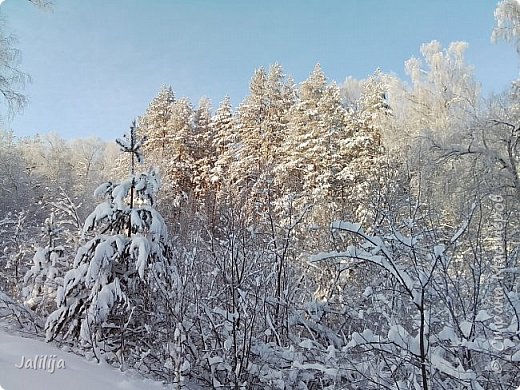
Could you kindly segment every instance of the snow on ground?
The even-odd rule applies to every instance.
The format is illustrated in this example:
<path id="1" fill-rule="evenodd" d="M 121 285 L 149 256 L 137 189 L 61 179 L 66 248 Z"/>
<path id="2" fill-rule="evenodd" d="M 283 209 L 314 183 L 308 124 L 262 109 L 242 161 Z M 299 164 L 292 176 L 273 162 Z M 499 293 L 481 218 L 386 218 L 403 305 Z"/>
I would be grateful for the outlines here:
<path id="1" fill-rule="evenodd" d="M 107 365 L 98 364 L 93 361 L 88 361 L 77 355 L 65 352 L 52 345 L 36 339 L 23 337 L 9 334 L 0 328 L 0 390 L 50 389 L 55 390 L 65 389 L 82 390 L 118 390 L 166 389 L 160 383 L 142 379 L 131 373 L 119 371 Z M 33 368 L 19 368 L 24 358 L 24 364 Z"/>

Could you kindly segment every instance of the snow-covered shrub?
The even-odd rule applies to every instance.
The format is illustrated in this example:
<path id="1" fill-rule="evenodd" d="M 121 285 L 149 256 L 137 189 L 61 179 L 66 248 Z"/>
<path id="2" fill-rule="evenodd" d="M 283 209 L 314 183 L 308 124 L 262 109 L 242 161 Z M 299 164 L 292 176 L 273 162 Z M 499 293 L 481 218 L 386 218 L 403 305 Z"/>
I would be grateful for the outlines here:
<path id="1" fill-rule="evenodd" d="M 56 240 L 60 230 L 55 220 L 54 214 L 52 214 L 45 222 L 43 230 L 43 235 L 48 241 L 46 247 L 38 247 L 33 258 L 33 264 L 24 277 L 24 287 L 22 291 L 25 305 L 32 310 L 36 310 L 40 314 L 46 314 L 55 309 L 55 299 L 58 288 L 63 282 L 63 272 L 67 264 L 64 254 L 64 247 L 57 244 Z"/>
<path id="2" fill-rule="evenodd" d="M 510 291 L 493 276 L 493 260 L 471 250 L 478 244 L 486 248 L 481 231 L 475 234 L 473 223 L 477 220 L 475 204 L 470 206 L 468 215 L 454 233 L 431 224 L 431 219 L 425 218 L 424 210 L 415 209 L 409 219 L 402 217 L 378 228 L 378 234 L 367 234 L 358 223 L 336 222 L 331 225 L 341 241 L 349 245 L 343 250 L 317 254 L 312 259 L 317 263 L 331 260 L 344 269 L 354 268 L 375 269 L 384 274 L 392 283 L 377 284 L 365 279 L 364 300 L 349 300 L 344 307 L 343 315 L 361 318 L 365 322 L 360 330 L 342 331 L 341 353 L 346 357 L 341 367 L 351 372 L 351 380 L 363 389 L 456 388 L 463 386 L 476 389 L 491 388 L 510 388 L 519 374 L 517 362 L 520 356 L 518 338 L 518 296 L 515 291 Z M 497 315 L 496 291 L 502 292 L 507 297 Z"/>
<path id="3" fill-rule="evenodd" d="M 23 211 L 15 213 L 9 213 L 0 223 L 0 235 L 2 250 L 0 257 L 0 288 L 10 296 L 17 299 L 20 297 L 23 284 L 23 277 L 28 269 L 26 264 L 30 264 L 32 256 L 34 255 L 32 248 L 35 243 L 35 228 L 29 224 L 27 212 Z"/>
<path id="4" fill-rule="evenodd" d="M 43 323 L 37 316 L 23 305 L 13 299 L 0 290 L 0 321 L 3 327 L 18 329 L 36 334 L 43 328 Z"/>

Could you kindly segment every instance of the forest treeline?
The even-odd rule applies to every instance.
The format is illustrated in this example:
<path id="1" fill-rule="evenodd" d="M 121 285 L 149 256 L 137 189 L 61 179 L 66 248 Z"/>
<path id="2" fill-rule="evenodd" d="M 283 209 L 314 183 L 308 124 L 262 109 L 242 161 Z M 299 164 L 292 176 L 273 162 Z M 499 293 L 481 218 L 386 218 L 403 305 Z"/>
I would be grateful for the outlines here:
<path id="1" fill-rule="evenodd" d="M 195 105 L 165 85 L 124 136 L 112 145 L 96 139 L 66 141 L 55 135 L 18 138 L 11 132 L 0 132 L 0 206 L 3 211 L 0 223 L 0 288 L 7 316 L 23 327 L 85 355 L 181 387 L 197 384 L 210 388 L 381 389 L 512 389 L 520 383 L 519 215 L 520 207 L 519 86 L 517 82 L 498 96 L 482 97 L 471 67 L 464 60 L 465 42 L 452 42 L 446 49 L 435 41 L 422 45 L 420 57 L 405 61 L 407 81 L 378 70 L 362 81 L 349 78 L 341 84 L 329 81 L 319 65 L 298 85 L 277 64 L 254 71 L 247 97 L 235 108 L 227 97 L 215 108 L 207 98 Z M 514 0 L 498 3 L 496 37 L 516 41 L 520 6 Z"/>

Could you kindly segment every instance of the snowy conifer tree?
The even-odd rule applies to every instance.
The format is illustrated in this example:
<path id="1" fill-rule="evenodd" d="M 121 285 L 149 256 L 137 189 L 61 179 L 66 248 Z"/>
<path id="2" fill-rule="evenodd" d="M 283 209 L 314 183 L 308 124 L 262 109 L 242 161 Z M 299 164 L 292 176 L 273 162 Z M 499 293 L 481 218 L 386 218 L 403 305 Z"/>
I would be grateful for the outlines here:
<path id="1" fill-rule="evenodd" d="M 195 160 L 193 150 L 193 108 L 188 99 L 184 98 L 178 100 L 173 104 L 171 117 L 167 124 L 170 134 L 170 142 L 164 152 L 166 157 L 162 163 L 162 175 L 164 179 L 164 190 L 166 194 L 162 198 L 168 200 L 169 204 L 161 204 L 162 208 L 171 207 L 170 203 L 177 207 L 191 195 L 193 191 L 193 173 L 196 169 Z"/>
<path id="2" fill-rule="evenodd" d="M 350 157 L 344 147 L 345 141 L 352 134 L 352 127 L 346 112 L 342 105 L 339 88 L 335 85 L 327 85 L 326 77 L 318 64 L 309 77 L 299 87 L 299 100 L 291 109 L 289 113 L 288 133 L 282 144 L 282 161 L 278 168 L 277 180 L 283 184 L 285 192 L 305 197 L 307 202 L 331 202 L 338 186 L 338 175 L 349 162 Z"/>
<path id="3" fill-rule="evenodd" d="M 168 123 L 172 116 L 173 106 L 175 102 L 175 95 L 171 87 L 163 86 L 156 97 L 150 103 L 145 113 L 139 120 L 138 132 L 140 136 L 147 136 L 147 141 L 143 148 L 143 152 L 148 155 L 152 164 L 156 167 L 164 156 L 170 142 L 172 135 L 168 127 Z"/>
<path id="4" fill-rule="evenodd" d="M 221 188 L 222 184 L 225 180 L 234 157 L 234 153 L 236 146 L 237 135 L 235 134 L 235 130 L 233 118 L 233 113 L 230 99 L 227 95 L 221 103 L 211 119 L 211 128 L 213 136 L 213 146 L 215 150 L 214 163 L 211 173 L 211 181 L 216 184 L 217 190 Z"/>
<path id="5" fill-rule="evenodd" d="M 270 181 L 273 176 L 273 168 L 278 162 L 281 142 L 282 142 L 287 124 L 287 114 L 294 101 L 294 93 L 292 80 L 286 77 L 280 65 L 274 64 L 267 73 L 262 67 L 256 71 L 250 83 L 250 95 L 243 101 L 238 110 L 236 122 L 239 138 L 238 158 L 233 162 L 231 172 L 232 180 L 244 189 L 252 188 L 254 193 L 261 192 L 266 180 Z"/>
<path id="6" fill-rule="evenodd" d="M 386 153 L 382 141 L 382 134 L 386 128 L 388 120 L 392 112 L 390 107 L 387 103 L 385 77 L 378 69 L 375 74 L 360 83 L 361 93 L 355 104 L 355 110 L 348 110 L 348 136 L 338 138 L 336 142 L 339 146 L 341 164 L 336 166 L 334 171 L 336 196 L 341 197 L 343 207 L 347 207 L 351 213 L 360 219 L 365 218 L 370 206 L 366 201 L 371 198 L 371 192 L 374 186 L 380 188 L 378 184 L 387 169 Z"/>
<path id="7" fill-rule="evenodd" d="M 199 107 L 193 112 L 193 121 L 194 133 L 191 148 L 193 151 L 193 157 L 196 168 L 195 174 L 193 178 L 194 190 L 199 198 L 208 192 L 211 183 L 210 176 L 210 172 L 214 163 L 214 158 L 215 154 L 214 147 L 212 140 L 213 137 L 211 125 L 211 102 L 206 98 L 202 98 L 199 103 Z"/>
<path id="8" fill-rule="evenodd" d="M 46 325 L 46 339 L 51 340 L 61 333 L 66 337 L 78 338 L 84 346 L 93 347 L 95 351 L 103 345 L 104 352 L 113 351 L 122 363 L 129 348 L 125 344 L 128 329 L 143 325 L 136 322 L 144 308 L 151 293 L 160 289 L 160 275 L 165 273 L 166 256 L 168 252 L 167 233 L 163 218 L 154 208 L 155 196 L 159 186 L 159 179 L 156 171 L 140 174 L 134 174 L 135 161 L 142 161 L 141 148 L 142 142 L 136 139 L 136 130 L 134 124 L 128 136 L 117 140 L 123 151 L 131 155 L 132 163 L 132 175 L 120 183 L 105 182 L 96 189 L 95 195 L 105 199 L 87 218 L 83 227 L 84 243 L 77 251 L 72 268 L 65 275 L 63 285 L 57 293 L 57 309 L 48 317 Z M 131 335 L 136 335 L 135 328 Z"/>

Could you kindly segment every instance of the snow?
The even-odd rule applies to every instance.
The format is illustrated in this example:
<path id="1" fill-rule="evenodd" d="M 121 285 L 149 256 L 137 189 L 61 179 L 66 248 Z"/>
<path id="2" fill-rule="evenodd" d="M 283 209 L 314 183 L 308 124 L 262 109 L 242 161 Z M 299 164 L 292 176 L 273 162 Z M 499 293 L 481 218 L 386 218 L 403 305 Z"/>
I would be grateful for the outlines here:
<path id="1" fill-rule="evenodd" d="M 163 238 L 165 241 L 168 237 L 168 233 L 166 225 L 164 220 L 160 214 L 154 208 L 150 207 L 143 207 L 143 209 L 149 211 L 152 217 L 152 221 L 149 227 L 149 230 L 152 235 L 158 239 Z"/>
<path id="2" fill-rule="evenodd" d="M 436 354 L 432 354 L 431 359 L 431 363 L 433 367 L 442 372 L 454 378 L 465 381 L 471 381 L 476 379 L 476 375 L 473 371 L 469 370 L 465 370 L 461 367 L 455 367 L 449 362 L 440 356 Z"/>
<path id="3" fill-rule="evenodd" d="M 434 253 L 435 257 L 439 257 L 443 256 L 446 249 L 445 245 L 442 244 L 434 246 Z"/>
<path id="4" fill-rule="evenodd" d="M 511 361 L 516 362 L 520 362 L 520 350 L 518 351 L 513 355 L 512 354 Z"/>
<path id="5" fill-rule="evenodd" d="M 480 310 L 475 318 L 475 321 L 479 321 L 483 322 L 491 319 L 492 318 L 494 317 L 490 316 L 486 310 Z"/>
<path id="6" fill-rule="evenodd" d="M 134 372 L 121 372 L 105 364 L 99 364 L 94 361 L 87 361 L 81 357 L 61 350 L 53 345 L 45 343 L 39 340 L 9 334 L 0 329 L 0 390 L 52 389 L 97 390 L 118 390 L 163 389 L 167 388 L 158 382 L 142 379 Z M 23 356 L 27 363 L 29 358 L 33 361 L 46 362 L 35 368 L 17 368 L 21 362 Z M 64 368 L 58 368 L 59 360 L 64 364 Z M 52 372 L 52 362 L 56 364 Z M 48 360 L 43 360 L 45 356 Z"/>
<path id="7" fill-rule="evenodd" d="M 381 338 L 373 333 L 371 329 L 365 329 L 361 334 L 357 332 L 355 332 L 352 334 L 350 342 L 346 345 L 346 349 L 355 347 L 359 345 L 361 345 L 373 343 L 377 343 L 381 341 Z"/>
<path id="8" fill-rule="evenodd" d="M 57 295 L 57 301 L 62 302 L 70 291 L 76 287 L 77 285 L 85 280 L 85 276 L 88 272 L 89 264 L 85 263 L 84 264 L 80 264 L 77 268 L 69 270 L 65 275 L 63 287 L 59 287 Z"/>
<path id="9" fill-rule="evenodd" d="M 106 218 L 110 218 L 114 211 L 110 203 L 108 202 L 103 202 L 97 206 L 93 212 L 87 217 L 84 224 L 83 231 L 85 234 L 89 230 L 93 228 L 95 224 L 102 220 Z"/>
<path id="10" fill-rule="evenodd" d="M 344 252 L 332 251 L 330 252 L 321 252 L 315 255 L 311 255 L 310 257 L 310 261 L 313 262 L 317 262 L 330 259 L 333 258 L 348 257 L 350 253 Z"/>
<path id="11" fill-rule="evenodd" d="M 95 250 L 94 255 L 90 263 L 85 279 L 88 286 L 92 286 L 96 283 L 106 283 L 107 276 L 111 266 L 111 260 L 114 255 L 114 249 L 111 241 L 106 241 L 99 243 Z"/>
<path id="12" fill-rule="evenodd" d="M 393 325 L 390 329 L 388 333 L 388 340 L 393 342 L 404 350 L 409 350 L 413 355 L 420 356 L 420 349 L 419 342 L 417 338 L 413 338 L 407 331 L 405 328 L 400 325 Z"/>
<path id="13" fill-rule="evenodd" d="M 81 338 L 86 341 L 91 340 L 91 334 L 90 330 L 94 322 L 101 323 L 106 321 L 112 307 L 117 301 L 122 302 L 126 301 L 126 295 L 121 290 L 121 288 L 118 277 L 112 282 L 103 286 L 98 294 L 89 308 L 88 315 L 82 322 L 81 331 Z"/>
<path id="14" fill-rule="evenodd" d="M 113 186 L 111 182 L 107 182 L 100 185 L 95 189 L 94 193 L 94 197 L 102 197 L 106 195 L 109 190 L 111 191 L 112 187 Z"/>
<path id="15" fill-rule="evenodd" d="M 467 321 L 464 321 L 460 323 L 460 328 L 464 336 L 464 337 L 469 338 L 471 334 L 472 328 L 472 323 L 471 323 Z"/>
<path id="16" fill-rule="evenodd" d="M 363 294 L 364 297 L 368 297 L 373 294 L 373 288 L 371 286 L 367 286 L 364 291 Z"/>
<path id="17" fill-rule="evenodd" d="M 224 361 L 221 356 L 216 356 L 214 357 L 208 357 L 207 360 L 210 365 L 214 365 L 219 364 L 224 362 Z"/>
<path id="18" fill-rule="evenodd" d="M 400 242 L 404 245 L 410 247 L 414 246 L 417 242 L 417 238 L 415 237 L 411 237 L 403 236 L 400 232 L 396 231 L 395 231 L 393 235 L 393 238 Z"/>
<path id="19" fill-rule="evenodd" d="M 305 349 L 309 349 L 310 350 L 314 348 L 314 344 L 311 340 L 307 339 L 305 339 L 301 342 L 300 342 L 299 346 Z"/>
<path id="20" fill-rule="evenodd" d="M 443 340 L 450 341 L 452 346 L 453 345 L 460 345 L 460 341 L 453 329 L 452 327 L 446 326 L 442 329 L 442 331 L 438 333 L 437 338 L 438 336 L 439 340 Z"/>
<path id="21" fill-rule="evenodd" d="M 131 189 L 133 184 L 133 177 L 124 181 L 120 184 L 116 186 L 112 191 L 113 202 L 117 209 L 118 210 L 125 210 L 127 207 L 126 200 L 125 200 Z"/>
<path id="22" fill-rule="evenodd" d="M 363 233 L 363 229 L 362 229 L 360 224 L 356 223 L 352 223 L 344 221 L 336 221 L 331 224 L 331 228 L 334 229 L 349 231 Z"/>
<path id="23" fill-rule="evenodd" d="M 140 235 L 137 235 L 132 238 L 132 241 L 130 247 L 130 251 L 136 258 L 135 252 L 137 252 L 136 267 L 138 271 L 139 277 L 144 281 L 144 274 L 148 259 L 150 255 L 150 244 L 147 238 Z"/>
<path id="24" fill-rule="evenodd" d="M 450 244 L 451 244 L 455 243 L 466 230 L 469 224 L 469 219 L 468 219 L 464 221 L 458 230 L 453 236 L 450 240 Z M 472 203 L 471 213 L 473 213 L 473 212 L 476 207 L 476 203 Z"/>
<path id="25" fill-rule="evenodd" d="M 307 370 L 315 370 L 323 372 L 325 375 L 333 377 L 337 376 L 339 370 L 336 368 L 329 368 L 325 366 L 322 364 L 316 363 L 312 363 L 302 364 L 297 361 L 293 361 L 293 367 L 302 369 Z"/>

